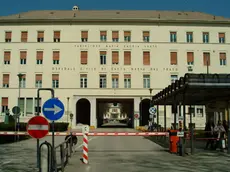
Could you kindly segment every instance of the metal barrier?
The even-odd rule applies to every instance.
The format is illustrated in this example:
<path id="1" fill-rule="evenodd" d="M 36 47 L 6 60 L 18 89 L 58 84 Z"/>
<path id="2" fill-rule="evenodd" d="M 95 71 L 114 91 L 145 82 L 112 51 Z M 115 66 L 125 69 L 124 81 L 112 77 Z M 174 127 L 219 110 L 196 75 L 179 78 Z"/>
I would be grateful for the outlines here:
<path id="1" fill-rule="evenodd" d="M 48 142 L 46 141 L 40 145 L 39 148 L 39 172 L 51 172 L 52 168 L 52 160 L 53 156 L 52 149 L 52 145 Z"/>

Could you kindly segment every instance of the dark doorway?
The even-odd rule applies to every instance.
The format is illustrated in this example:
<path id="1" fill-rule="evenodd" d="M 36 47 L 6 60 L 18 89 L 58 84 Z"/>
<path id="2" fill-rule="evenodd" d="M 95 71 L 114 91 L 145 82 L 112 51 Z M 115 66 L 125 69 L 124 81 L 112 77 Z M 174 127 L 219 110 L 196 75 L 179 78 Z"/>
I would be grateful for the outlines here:
<path id="1" fill-rule="evenodd" d="M 77 125 L 79 123 L 87 125 L 90 125 L 90 114 L 91 116 L 90 112 L 91 106 L 89 100 L 85 99 L 81 99 L 77 101 L 76 106 L 76 121 Z"/>
<path id="2" fill-rule="evenodd" d="M 140 125 L 143 126 L 148 125 L 149 116 L 150 100 L 151 99 L 143 99 L 140 103 L 139 107 L 140 109 Z"/>
<path id="3" fill-rule="evenodd" d="M 120 128 L 133 128 L 133 124 L 134 104 L 134 100 L 132 99 L 97 99 L 96 103 L 97 105 L 97 127 L 101 127 L 108 128 L 110 127 L 115 128 L 113 127 Z"/>

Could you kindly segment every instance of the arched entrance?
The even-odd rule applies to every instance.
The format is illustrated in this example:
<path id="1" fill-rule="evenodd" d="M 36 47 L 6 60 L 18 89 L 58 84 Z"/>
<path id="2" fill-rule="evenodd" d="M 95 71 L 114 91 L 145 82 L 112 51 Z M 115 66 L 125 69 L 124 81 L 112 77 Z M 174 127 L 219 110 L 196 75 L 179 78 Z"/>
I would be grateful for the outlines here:
<path id="1" fill-rule="evenodd" d="M 89 100 L 88 100 L 84 98 L 79 100 L 78 100 L 76 104 L 76 121 L 77 125 L 79 123 L 90 125 L 90 114 L 91 116 L 90 112 L 91 106 Z"/>
<path id="2" fill-rule="evenodd" d="M 139 107 L 140 115 L 140 125 L 143 126 L 148 125 L 149 116 L 150 100 L 151 99 L 143 99 L 140 103 Z"/>

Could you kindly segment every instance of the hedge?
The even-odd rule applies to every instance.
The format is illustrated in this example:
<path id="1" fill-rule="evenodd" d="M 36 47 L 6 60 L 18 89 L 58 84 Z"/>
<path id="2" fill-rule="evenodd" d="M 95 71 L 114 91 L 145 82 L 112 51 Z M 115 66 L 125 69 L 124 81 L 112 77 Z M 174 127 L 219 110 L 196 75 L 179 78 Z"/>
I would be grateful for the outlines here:
<path id="1" fill-rule="evenodd" d="M 64 123 L 65 122 L 61 123 L 55 123 L 54 128 L 55 132 L 60 132 L 67 131 L 68 129 L 68 127 L 69 123 Z M 15 131 L 15 124 L 11 122 L 8 124 L 0 123 L 0 131 Z M 15 141 L 15 136 L 0 136 L 0 144 L 9 143 L 11 143 Z M 20 131 L 26 131 L 27 123 L 20 123 L 19 128 Z M 19 136 L 20 140 L 24 140 L 30 138 L 30 136 Z M 52 131 L 52 126 L 50 122 L 50 131 Z"/>

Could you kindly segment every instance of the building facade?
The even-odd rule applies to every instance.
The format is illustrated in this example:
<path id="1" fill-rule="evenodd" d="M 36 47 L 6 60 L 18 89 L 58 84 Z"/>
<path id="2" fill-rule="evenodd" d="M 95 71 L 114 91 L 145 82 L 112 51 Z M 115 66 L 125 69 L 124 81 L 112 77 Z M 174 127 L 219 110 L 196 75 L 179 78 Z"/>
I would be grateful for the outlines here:
<path id="1" fill-rule="evenodd" d="M 188 72 L 201 73 L 229 73 L 230 69 L 228 65 L 229 54 L 230 34 L 229 28 L 230 20 L 225 18 L 197 12 L 184 12 L 144 11 L 84 11 L 76 10 L 70 11 L 34 11 L 0 18 L 0 88 L 1 118 L 3 122 L 6 109 L 19 105 L 22 112 L 21 121 L 26 121 L 35 114 L 37 88 L 55 88 L 55 96 L 65 104 L 65 114 L 60 121 L 70 122 L 69 114 L 73 113 L 74 117 L 72 123 L 73 127 L 79 122 L 88 124 L 92 126 L 98 126 L 97 105 L 97 99 L 133 99 L 133 113 L 127 115 L 132 117 L 135 111 L 148 118 L 148 107 L 143 105 L 145 110 L 139 105 L 142 101 L 148 104 L 150 96 L 158 92 Z M 197 127 L 203 127 L 205 123 L 205 107 L 195 107 L 193 119 Z M 51 96 L 49 92 L 41 92 L 40 107 Z M 169 128 L 173 120 L 170 107 L 167 107 L 167 125 Z M 163 125 L 163 107 L 160 107 L 159 116 L 160 125 Z M 137 120 L 134 125 L 146 125 L 146 121 Z M 23 74 L 19 90 L 18 72 Z M 153 89 L 151 94 L 149 88 Z"/>

